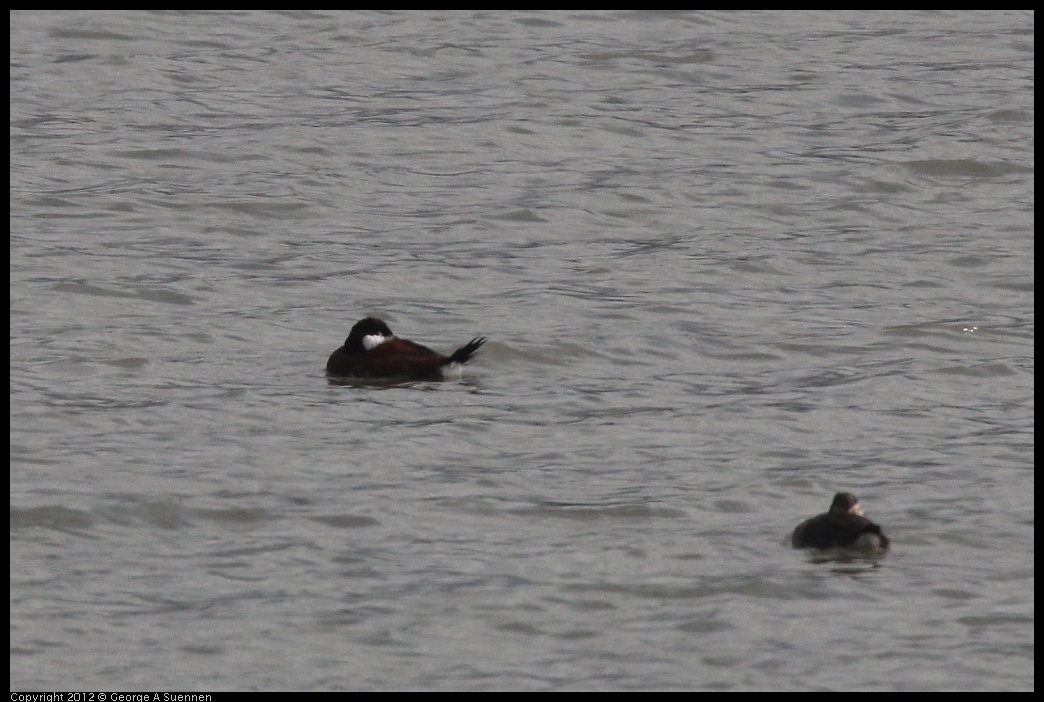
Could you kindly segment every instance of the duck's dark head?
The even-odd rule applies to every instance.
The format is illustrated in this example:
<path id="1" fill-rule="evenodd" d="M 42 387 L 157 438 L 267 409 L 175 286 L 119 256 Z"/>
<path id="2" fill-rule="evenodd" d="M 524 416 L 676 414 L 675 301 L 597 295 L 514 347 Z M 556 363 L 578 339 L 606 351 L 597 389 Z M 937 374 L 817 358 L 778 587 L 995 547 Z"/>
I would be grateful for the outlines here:
<path id="1" fill-rule="evenodd" d="M 394 336 L 387 324 L 381 320 L 370 316 L 356 323 L 352 328 L 345 342 L 345 348 L 352 353 L 367 351 Z"/>
<path id="2" fill-rule="evenodd" d="M 830 508 L 830 513 L 845 514 L 852 514 L 862 516 L 862 509 L 857 498 L 854 494 L 842 492 L 835 495 Z"/>

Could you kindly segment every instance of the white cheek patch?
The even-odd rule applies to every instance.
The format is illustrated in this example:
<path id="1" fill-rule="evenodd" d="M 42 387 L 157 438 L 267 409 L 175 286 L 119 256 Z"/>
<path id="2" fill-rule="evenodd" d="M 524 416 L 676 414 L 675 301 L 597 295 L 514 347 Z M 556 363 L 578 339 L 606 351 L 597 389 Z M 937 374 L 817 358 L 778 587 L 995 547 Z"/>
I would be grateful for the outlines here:
<path id="1" fill-rule="evenodd" d="M 370 335 L 367 335 L 362 338 L 362 344 L 365 350 L 371 350 L 382 343 L 386 341 L 390 338 L 379 334 L 374 334 Z"/>

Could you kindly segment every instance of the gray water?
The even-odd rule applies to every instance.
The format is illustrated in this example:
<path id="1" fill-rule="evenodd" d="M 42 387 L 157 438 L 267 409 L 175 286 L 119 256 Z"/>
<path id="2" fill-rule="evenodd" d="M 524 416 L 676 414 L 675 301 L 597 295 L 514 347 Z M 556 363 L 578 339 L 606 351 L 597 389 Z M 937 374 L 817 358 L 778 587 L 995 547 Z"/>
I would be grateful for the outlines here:
<path id="1" fill-rule="evenodd" d="M 11 689 L 54 690 L 659 690 L 1032 690 L 1034 678 L 1033 342 L 1034 22 L 1033 12 L 833 13 L 148 13 L 18 12 L 11 14 Z M 481 334 L 490 339 L 459 382 L 366 386 L 329 383 L 323 364 L 358 318 L 382 315 L 397 333 L 446 352 Z M 836 490 L 853 491 L 895 544 L 880 562 L 816 562 L 786 542 L 796 523 L 825 509 Z"/>

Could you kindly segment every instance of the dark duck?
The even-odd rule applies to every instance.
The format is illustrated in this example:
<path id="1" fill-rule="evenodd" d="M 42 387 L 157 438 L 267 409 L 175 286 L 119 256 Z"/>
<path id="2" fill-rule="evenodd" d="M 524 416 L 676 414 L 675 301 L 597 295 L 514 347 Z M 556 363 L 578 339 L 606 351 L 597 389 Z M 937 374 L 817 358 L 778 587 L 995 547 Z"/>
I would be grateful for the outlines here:
<path id="1" fill-rule="evenodd" d="M 418 380 L 441 380 L 460 377 L 463 365 L 469 361 L 486 341 L 485 337 L 476 337 L 447 356 L 441 354 L 420 344 L 395 336 L 385 322 L 377 318 L 369 317 L 355 323 L 343 346 L 334 351 L 329 358 L 326 369 L 330 376 L 367 379 L 385 379 L 398 378 Z"/>
<path id="2" fill-rule="evenodd" d="M 890 541 L 882 531 L 881 527 L 864 516 L 857 498 L 853 494 L 843 492 L 836 494 L 831 504 L 829 511 L 804 521 L 795 528 L 791 540 L 794 548 L 835 549 L 857 550 L 867 552 L 872 555 L 881 555 L 890 548 Z"/>

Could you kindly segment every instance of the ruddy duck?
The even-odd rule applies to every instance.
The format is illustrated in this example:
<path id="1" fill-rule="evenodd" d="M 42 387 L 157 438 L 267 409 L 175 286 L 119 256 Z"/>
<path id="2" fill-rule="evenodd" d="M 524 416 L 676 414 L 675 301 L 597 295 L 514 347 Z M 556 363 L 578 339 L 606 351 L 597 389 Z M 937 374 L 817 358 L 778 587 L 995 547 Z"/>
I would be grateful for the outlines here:
<path id="1" fill-rule="evenodd" d="M 417 343 L 396 337 L 385 322 L 376 318 L 368 317 L 356 323 L 352 328 L 343 346 L 332 353 L 326 367 L 328 374 L 333 376 L 376 379 L 381 378 L 406 378 L 420 380 L 437 380 L 460 377 L 462 365 L 468 362 L 485 342 L 485 337 L 477 337 L 458 349 L 449 356 L 445 356 Z"/>
<path id="2" fill-rule="evenodd" d="M 864 517 L 857 498 L 852 493 L 836 493 L 828 512 L 811 518 L 798 525 L 792 534 L 792 544 L 794 548 L 839 549 L 852 549 L 865 550 L 872 553 L 883 553 L 889 549 L 890 541 L 883 533 L 880 526 Z"/>

